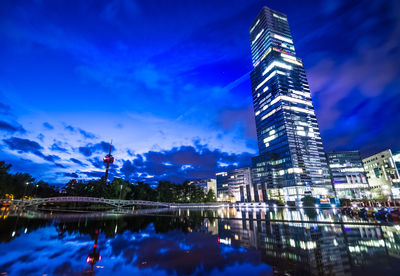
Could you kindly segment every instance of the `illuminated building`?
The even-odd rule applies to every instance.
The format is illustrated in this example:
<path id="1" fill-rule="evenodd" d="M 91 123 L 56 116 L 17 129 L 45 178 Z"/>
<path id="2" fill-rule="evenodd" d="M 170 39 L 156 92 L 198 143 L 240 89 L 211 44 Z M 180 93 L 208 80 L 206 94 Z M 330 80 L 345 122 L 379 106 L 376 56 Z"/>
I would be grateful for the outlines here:
<path id="1" fill-rule="evenodd" d="M 365 169 L 370 187 L 371 187 L 372 197 L 385 196 L 392 196 L 395 198 L 400 198 L 400 190 L 399 192 L 400 181 L 399 172 L 396 163 L 395 159 L 397 160 L 400 156 L 397 154 L 393 155 L 390 149 L 373 155 L 363 159 L 364 169 Z"/>
<path id="2" fill-rule="evenodd" d="M 337 197 L 342 198 L 354 198 L 359 199 L 367 197 L 369 192 L 369 187 L 366 175 L 360 155 L 359 151 L 343 151 L 341 152 L 334 152 L 326 154 L 333 183 L 334 187 Z"/>
<path id="3" fill-rule="evenodd" d="M 307 193 L 311 193 L 316 196 L 332 193 L 332 186 L 315 113 L 307 80 L 302 61 L 296 54 L 286 15 L 268 8 L 264 7 L 250 27 L 250 34 L 253 69 L 251 73 L 251 82 L 258 141 L 259 156 L 253 158 L 253 178 L 255 199 L 261 201 L 276 197 L 286 200 L 297 200 L 301 198 Z"/>
<path id="4" fill-rule="evenodd" d="M 203 180 L 198 180 L 192 181 L 189 183 L 202 188 L 205 194 L 206 194 L 211 190 L 213 190 L 215 196 L 217 196 L 217 192 L 216 179 L 201 179 Z"/>
<path id="5" fill-rule="evenodd" d="M 243 168 L 229 171 L 225 172 L 221 172 L 216 174 L 217 178 L 217 199 L 220 201 L 231 201 L 246 202 L 250 202 L 254 199 L 253 195 L 253 191 L 251 188 L 251 170 L 248 166 L 247 168 Z"/>

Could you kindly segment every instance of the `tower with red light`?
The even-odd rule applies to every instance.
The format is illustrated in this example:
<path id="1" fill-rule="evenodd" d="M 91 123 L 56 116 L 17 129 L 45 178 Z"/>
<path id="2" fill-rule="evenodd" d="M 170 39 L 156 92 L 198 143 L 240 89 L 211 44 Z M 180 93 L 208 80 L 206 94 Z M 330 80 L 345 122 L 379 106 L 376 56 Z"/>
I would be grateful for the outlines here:
<path id="1" fill-rule="evenodd" d="M 103 159 L 103 161 L 106 165 L 105 180 L 105 184 L 107 184 L 108 174 L 110 163 L 111 165 L 114 161 L 114 157 L 111 154 L 112 147 L 112 143 L 111 141 L 110 146 L 109 152 Z"/>

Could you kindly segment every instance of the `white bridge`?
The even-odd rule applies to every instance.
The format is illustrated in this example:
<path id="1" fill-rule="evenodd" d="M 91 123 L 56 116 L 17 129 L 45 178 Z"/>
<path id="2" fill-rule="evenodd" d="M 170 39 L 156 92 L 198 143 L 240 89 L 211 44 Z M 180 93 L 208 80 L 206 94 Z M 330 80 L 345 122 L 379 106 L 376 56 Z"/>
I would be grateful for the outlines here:
<path id="1" fill-rule="evenodd" d="M 229 205 L 225 203 L 172 203 L 158 202 L 139 200 L 129 200 L 111 199 L 90 197 L 68 196 L 66 197 L 35 198 L 28 200 L 1 200 L 3 204 L 6 203 L 20 207 L 33 207 L 45 204 L 52 203 L 69 203 L 78 202 L 85 203 L 104 204 L 120 208 L 124 208 L 137 205 L 145 206 L 173 208 L 196 208 L 225 207 Z"/>

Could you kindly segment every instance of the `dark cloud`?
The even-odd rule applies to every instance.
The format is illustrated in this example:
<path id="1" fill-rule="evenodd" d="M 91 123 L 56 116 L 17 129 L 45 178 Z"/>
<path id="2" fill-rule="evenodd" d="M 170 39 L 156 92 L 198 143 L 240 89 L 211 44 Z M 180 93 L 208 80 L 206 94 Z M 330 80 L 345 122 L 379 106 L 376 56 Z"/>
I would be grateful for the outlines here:
<path id="1" fill-rule="evenodd" d="M 19 151 L 20 152 L 29 152 L 33 153 L 37 155 L 42 154 L 38 152 L 44 149 L 41 145 L 34 141 L 28 140 L 30 139 L 25 139 L 14 137 L 7 139 L 3 139 L 3 141 L 7 144 L 10 149 Z"/>
<path id="2" fill-rule="evenodd" d="M 80 128 L 77 128 L 70 125 L 66 125 L 68 126 L 63 127 L 67 130 L 74 133 L 80 133 L 84 138 L 89 139 L 94 139 L 97 137 L 92 133 L 88 132 Z"/>
<path id="3" fill-rule="evenodd" d="M 62 146 L 62 142 L 58 141 L 55 141 L 50 148 L 53 151 L 55 151 L 67 153 L 68 151 L 67 149 Z"/>
<path id="4" fill-rule="evenodd" d="M 70 162 L 71 161 L 79 165 L 83 166 L 87 166 L 87 165 L 83 163 L 83 162 L 79 160 L 74 158 L 70 158 Z"/>
<path id="5" fill-rule="evenodd" d="M 100 158 L 90 158 L 92 159 L 88 159 L 88 160 L 94 167 L 99 168 L 103 168 L 104 166 L 103 160 Z"/>
<path id="6" fill-rule="evenodd" d="M 44 156 L 43 158 L 48 161 L 50 162 L 54 162 L 61 159 L 59 158 L 61 157 L 59 157 L 55 155 L 46 155 L 48 156 Z"/>
<path id="7" fill-rule="evenodd" d="M 38 139 L 43 142 L 43 139 L 46 137 L 41 133 L 37 136 L 37 140 Z"/>
<path id="8" fill-rule="evenodd" d="M 0 121 L 0 131 L 4 131 L 9 133 L 13 133 L 17 132 L 22 133 L 26 133 L 26 131 L 22 126 L 17 123 L 13 123 L 13 124 L 3 121 Z"/>
<path id="9" fill-rule="evenodd" d="M 38 143 L 34 141 L 28 139 L 24 139 L 16 137 L 12 137 L 7 139 L 3 139 L 3 141 L 11 150 L 15 150 L 19 152 L 20 153 L 31 153 L 42 158 L 47 161 L 55 163 L 54 162 L 61 159 L 59 157 L 55 155 L 45 155 L 42 153 L 43 147 Z M 65 168 L 63 165 L 59 164 L 54 164 L 58 167 Z"/>
<path id="10" fill-rule="evenodd" d="M 88 157 L 92 156 L 92 154 L 97 153 L 105 153 L 109 152 L 110 147 L 110 143 L 102 141 L 103 142 L 101 142 L 94 144 L 90 143 L 83 147 L 79 147 L 79 152 L 85 156 Z M 112 151 L 115 151 L 115 147 L 113 145 L 112 147 Z"/>
<path id="11" fill-rule="evenodd" d="M 189 179 L 198 179 L 215 177 L 215 173 L 222 170 L 250 166 L 252 154 L 246 153 L 237 154 L 222 152 L 217 149 L 211 150 L 205 145 L 197 145 L 193 146 L 187 146 L 175 147 L 170 150 L 166 150 L 158 152 L 150 151 L 141 155 L 137 154 L 134 160 L 124 160 L 120 171 L 126 178 L 148 180 L 145 176 L 153 176 L 155 180 L 170 180 L 179 183 Z"/>
<path id="12" fill-rule="evenodd" d="M 50 130 L 53 130 L 54 128 L 50 123 L 46 122 L 45 121 L 42 125 L 46 128 Z"/>
<path id="13" fill-rule="evenodd" d="M 66 172 L 62 174 L 64 175 L 62 176 L 74 178 L 78 178 L 79 177 L 77 173 L 72 173 Z"/>

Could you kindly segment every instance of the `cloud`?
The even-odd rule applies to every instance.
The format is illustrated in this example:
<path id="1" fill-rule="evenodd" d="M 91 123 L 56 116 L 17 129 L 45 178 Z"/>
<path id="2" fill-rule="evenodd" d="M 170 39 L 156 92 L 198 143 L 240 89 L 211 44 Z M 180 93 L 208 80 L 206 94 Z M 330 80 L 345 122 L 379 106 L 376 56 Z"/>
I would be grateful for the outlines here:
<path id="1" fill-rule="evenodd" d="M 197 145 L 193 146 L 185 146 L 175 147 L 169 150 L 158 151 L 150 151 L 143 154 L 137 154 L 135 159 L 131 160 L 124 160 L 120 171 L 123 176 L 127 178 L 136 180 L 141 179 L 145 181 L 170 180 L 177 183 L 181 183 L 185 180 L 207 178 L 214 178 L 217 171 L 242 167 L 250 166 L 252 154 L 246 153 L 238 154 L 223 152 L 217 149 L 211 150 L 205 145 Z"/>
<path id="2" fill-rule="evenodd" d="M 13 133 L 17 132 L 22 133 L 26 133 L 26 131 L 22 126 L 17 123 L 12 124 L 4 121 L 0 121 L 0 131 L 4 131 L 9 133 Z"/>
<path id="3" fill-rule="evenodd" d="M 65 129 L 71 132 L 76 133 L 80 133 L 84 138 L 89 139 L 93 139 L 97 138 L 94 134 L 84 130 L 83 129 L 74 127 L 70 125 L 66 125 L 68 126 L 65 126 Z"/>
<path id="4" fill-rule="evenodd" d="M 65 172 L 64 171 L 63 176 L 68 177 L 74 178 L 78 178 L 80 176 L 76 173 L 73 173 Z"/>
<path id="5" fill-rule="evenodd" d="M 352 13 L 350 17 L 338 11 L 331 16 L 338 16 L 335 27 L 324 34 L 325 41 L 334 43 L 343 28 L 351 29 L 351 34 L 341 36 L 340 44 L 346 49 L 346 53 L 341 54 L 339 46 L 336 52 L 314 51 L 315 64 L 308 72 L 313 99 L 316 106 L 317 116 L 325 146 L 327 150 L 343 149 L 360 149 L 368 153 L 373 153 L 388 148 L 395 148 L 399 146 L 398 140 L 394 139 L 400 132 L 400 121 L 398 93 L 400 86 L 400 69 L 397 62 L 400 58 L 400 48 L 399 44 L 400 30 L 400 4 L 396 1 L 370 1 L 369 5 L 365 6 L 361 9 L 349 9 Z M 326 46 L 323 42 L 319 47 Z"/>
<path id="6" fill-rule="evenodd" d="M 87 165 L 79 160 L 74 158 L 70 158 L 70 162 L 71 160 L 72 162 L 81 166 L 87 166 Z"/>
<path id="7" fill-rule="evenodd" d="M 44 155 L 42 152 L 44 148 L 38 143 L 34 141 L 28 139 L 24 139 L 16 137 L 12 137 L 7 139 L 3 139 L 3 142 L 7 145 L 9 149 L 14 150 L 15 150 L 19 153 L 31 153 L 44 159 L 45 160 L 50 162 L 55 163 L 56 166 L 61 168 L 65 168 L 62 164 L 58 164 L 54 162 L 61 159 L 59 156 L 53 155 Z"/>
<path id="8" fill-rule="evenodd" d="M 37 155 L 38 155 L 42 154 L 38 151 L 43 150 L 43 147 L 41 145 L 34 141 L 28 140 L 30 139 L 25 139 L 14 137 L 7 139 L 3 139 L 3 141 L 7 144 L 10 149 L 19 151 L 20 152 L 28 152 L 33 153 Z"/>
<path id="9" fill-rule="evenodd" d="M 51 147 L 49 148 L 53 151 L 68 153 L 68 150 L 66 148 L 62 147 L 62 143 L 58 141 L 54 143 L 53 143 Z"/>
<path id="10" fill-rule="evenodd" d="M 83 147 L 79 147 L 79 152 L 85 156 L 88 157 L 92 156 L 92 154 L 97 153 L 108 153 L 110 148 L 110 143 L 102 141 L 103 142 L 101 142 L 94 144 L 90 143 Z M 112 151 L 115 151 L 115 147 L 113 145 L 112 147 Z"/>
<path id="11" fill-rule="evenodd" d="M 54 128 L 50 123 L 46 122 L 45 123 L 44 121 L 43 126 L 49 130 L 53 130 Z"/>

